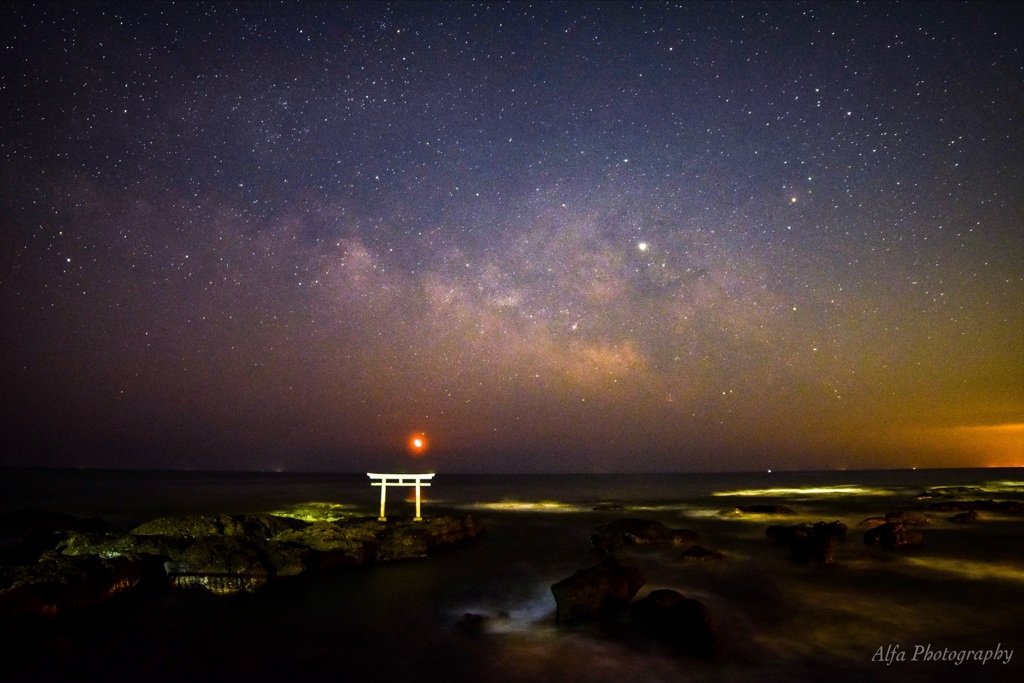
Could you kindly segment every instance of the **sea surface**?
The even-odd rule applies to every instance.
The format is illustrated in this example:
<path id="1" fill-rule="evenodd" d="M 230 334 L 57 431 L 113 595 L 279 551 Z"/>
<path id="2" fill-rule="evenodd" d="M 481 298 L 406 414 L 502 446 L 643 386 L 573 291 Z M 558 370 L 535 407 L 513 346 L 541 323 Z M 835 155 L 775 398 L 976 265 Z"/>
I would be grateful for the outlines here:
<path id="1" fill-rule="evenodd" d="M 951 523 L 952 513 L 931 511 L 921 493 L 937 487 L 976 487 L 961 494 L 962 499 L 1024 500 L 1024 469 L 620 475 L 437 475 L 424 493 L 423 514 L 473 514 L 487 527 L 475 543 L 416 560 L 302 579 L 263 594 L 225 598 L 194 591 L 135 595 L 38 623 L 0 628 L 0 679 L 22 680 L 81 675 L 87 680 L 350 681 L 594 681 L 1024 681 L 1024 514 L 982 512 L 976 524 Z M 105 518 L 112 531 L 123 532 L 158 516 L 206 513 L 268 512 L 320 519 L 377 514 L 379 494 L 364 474 L 223 473 L 48 470 L 0 470 L 0 514 L 26 508 Z M 640 568 L 647 580 L 637 598 L 656 588 L 672 588 L 707 605 L 721 639 L 721 654 L 709 661 L 624 642 L 595 631 L 566 631 L 555 626 L 551 584 L 604 559 L 589 548 L 594 528 L 624 517 L 651 519 L 701 533 L 701 544 L 722 551 L 726 559 L 708 562 L 682 560 L 679 548 L 631 549 L 622 558 Z M 837 520 L 850 526 L 831 566 L 794 565 L 786 548 L 766 540 L 768 525 Z M 928 516 L 923 545 L 887 552 L 863 545 L 864 518 L 910 508 Z M 388 490 L 388 518 L 414 515 L 405 491 Z M 960 659 L 958 652 L 1013 651 L 1009 664 Z M 796 515 L 743 514 L 736 507 L 757 504 L 787 504 Z M 456 626 L 467 612 L 487 617 L 484 633 L 465 633 Z"/>

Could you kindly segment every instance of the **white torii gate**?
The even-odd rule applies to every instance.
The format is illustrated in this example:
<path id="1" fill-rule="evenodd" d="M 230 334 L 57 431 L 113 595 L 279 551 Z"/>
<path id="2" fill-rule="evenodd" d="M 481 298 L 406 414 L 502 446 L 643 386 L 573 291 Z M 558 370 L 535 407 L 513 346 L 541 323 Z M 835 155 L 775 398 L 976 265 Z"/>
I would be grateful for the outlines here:
<path id="1" fill-rule="evenodd" d="M 434 477 L 436 473 L 422 474 L 389 474 L 367 473 L 368 477 L 374 480 L 371 485 L 381 487 L 381 496 L 379 521 L 387 521 L 385 514 L 385 508 L 386 490 L 388 486 L 414 486 L 416 510 L 414 521 L 422 521 L 421 512 L 421 486 L 431 486 L 430 480 Z"/>

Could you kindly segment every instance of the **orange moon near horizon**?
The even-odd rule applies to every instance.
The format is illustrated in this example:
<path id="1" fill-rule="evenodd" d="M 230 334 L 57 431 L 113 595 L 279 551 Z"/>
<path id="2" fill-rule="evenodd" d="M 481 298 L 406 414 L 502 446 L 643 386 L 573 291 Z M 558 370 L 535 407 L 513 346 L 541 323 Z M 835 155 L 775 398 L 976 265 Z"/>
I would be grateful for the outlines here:
<path id="1" fill-rule="evenodd" d="M 407 443 L 407 447 L 410 453 L 415 456 L 421 455 L 426 450 L 427 444 L 426 434 L 418 431 L 410 436 Z"/>

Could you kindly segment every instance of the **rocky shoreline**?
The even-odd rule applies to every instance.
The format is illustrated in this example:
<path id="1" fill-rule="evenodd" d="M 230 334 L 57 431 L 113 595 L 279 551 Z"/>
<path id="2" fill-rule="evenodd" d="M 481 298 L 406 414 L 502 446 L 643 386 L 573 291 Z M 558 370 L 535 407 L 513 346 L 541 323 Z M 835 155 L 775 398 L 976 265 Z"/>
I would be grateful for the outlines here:
<path id="1" fill-rule="evenodd" d="M 2 524 L 27 530 L 20 544 L 0 558 L 0 620 L 58 615 L 72 609 L 101 603 L 119 595 L 142 590 L 199 589 L 222 595 L 258 592 L 279 582 L 307 574 L 424 557 L 437 550 L 474 540 L 484 529 L 472 516 L 439 516 L 418 520 L 381 522 L 372 517 L 313 522 L 267 514 L 207 515 L 160 518 L 141 525 L 124 534 L 110 534 L 101 519 L 80 520 L 64 515 L 27 511 L 5 514 Z"/>
<path id="2" fill-rule="evenodd" d="M 16 528 L 23 539 L 19 546 L 0 553 L 0 622 L 57 615 L 134 592 L 196 589 L 218 595 L 253 594 L 301 576 L 425 557 L 436 551 L 474 540 L 484 529 L 472 515 L 440 515 L 420 521 L 404 520 L 381 522 L 371 516 L 312 521 L 274 514 L 199 515 L 157 518 L 121 534 L 109 533 L 103 520 L 29 511 L 0 515 L 0 530 L 11 539 Z M 560 629 L 596 631 L 602 638 L 613 637 L 643 649 L 655 647 L 685 655 L 716 658 L 720 640 L 715 618 L 704 603 L 666 586 L 635 599 L 646 582 L 645 551 L 667 549 L 679 562 L 729 561 L 729 553 L 700 545 L 701 534 L 692 530 L 671 528 L 654 519 L 620 518 L 592 528 L 589 550 L 606 558 L 549 586 L 555 605 L 554 622 Z M 861 522 L 863 544 L 885 553 L 923 543 L 921 528 L 931 524 L 928 513 L 959 523 L 980 521 L 978 512 L 1021 513 L 1021 501 L 965 500 L 937 495 L 940 501 L 897 509 Z M 787 505 L 746 505 L 719 514 L 764 516 L 767 541 L 788 548 L 792 562 L 803 565 L 833 565 L 840 545 L 847 541 L 848 526 L 840 521 L 769 524 L 797 514 Z M 486 633 L 494 616 L 466 612 L 454 628 L 462 633 Z"/>

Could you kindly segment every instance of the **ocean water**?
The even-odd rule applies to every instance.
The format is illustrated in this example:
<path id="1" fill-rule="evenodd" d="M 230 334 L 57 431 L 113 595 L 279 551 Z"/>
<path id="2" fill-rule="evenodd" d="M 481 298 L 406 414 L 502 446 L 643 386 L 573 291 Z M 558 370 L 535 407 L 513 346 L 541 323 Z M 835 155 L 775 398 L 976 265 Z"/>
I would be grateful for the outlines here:
<path id="1" fill-rule="evenodd" d="M 1024 469 L 638 475 L 439 475 L 424 493 L 423 514 L 468 513 L 480 518 L 488 530 L 477 542 L 423 559 L 343 572 L 285 584 L 262 595 L 225 598 L 190 592 L 138 595 L 35 624 L 0 625 L 0 665 L 15 680 L 81 675 L 109 680 L 384 681 L 806 681 L 900 681 L 1021 680 L 1024 675 L 1024 514 L 983 512 L 975 525 L 957 524 L 916 497 L 928 488 L 977 486 L 967 499 L 1024 500 Z M 0 470 L 0 513 L 29 508 L 103 517 L 115 532 L 159 516 L 201 513 L 269 512 L 314 517 L 376 515 L 380 492 L 362 475 Z M 641 517 L 700 532 L 701 544 L 722 551 L 726 559 L 714 562 L 681 561 L 678 548 L 629 549 L 622 558 L 640 568 L 648 581 L 637 597 L 657 588 L 672 588 L 706 603 L 722 641 L 719 655 L 711 660 L 686 657 L 616 639 L 598 631 L 557 629 L 550 585 L 604 558 L 590 550 L 589 539 L 596 526 L 624 517 Z M 787 549 L 765 539 L 768 525 L 833 520 L 849 525 L 848 539 L 838 547 L 834 566 L 804 566 L 791 563 Z M 922 546 L 886 552 L 863 545 L 861 520 L 901 508 L 921 509 L 929 518 Z M 797 515 L 739 514 L 736 506 L 779 503 L 793 508 Z M 960 652 L 1013 651 L 1009 664 L 955 659 Z M 413 516 L 413 506 L 399 490 L 388 492 L 388 517 Z M 488 617 L 484 633 L 464 633 L 455 626 L 467 612 Z M 622 506 L 616 510 L 593 510 L 601 504 Z"/>

